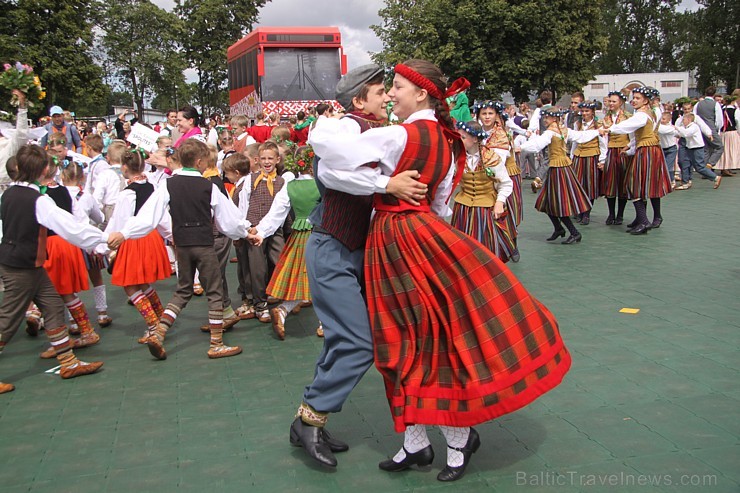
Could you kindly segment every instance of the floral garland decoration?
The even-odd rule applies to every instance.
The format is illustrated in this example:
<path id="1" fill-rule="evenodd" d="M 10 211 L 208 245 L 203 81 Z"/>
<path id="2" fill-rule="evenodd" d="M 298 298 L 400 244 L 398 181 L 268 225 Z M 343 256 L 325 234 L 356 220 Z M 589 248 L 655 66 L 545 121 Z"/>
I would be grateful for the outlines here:
<path id="1" fill-rule="evenodd" d="M 290 171 L 296 174 L 306 173 L 305 172 L 312 167 L 315 154 L 311 146 L 307 145 L 296 149 L 295 152 L 287 153 L 284 159 L 284 167 L 286 171 Z"/>

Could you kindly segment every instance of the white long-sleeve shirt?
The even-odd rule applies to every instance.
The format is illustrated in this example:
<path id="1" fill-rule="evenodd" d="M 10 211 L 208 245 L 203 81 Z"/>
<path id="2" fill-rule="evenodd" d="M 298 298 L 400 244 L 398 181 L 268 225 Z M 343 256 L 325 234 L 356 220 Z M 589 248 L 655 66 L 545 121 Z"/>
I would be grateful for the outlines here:
<path id="1" fill-rule="evenodd" d="M 508 118 L 505 123 L 505 127 L 510 130 L 514 133 L 522 135 L 527 133 L 528 130 L 524 129 L 518 125 L 514 122 L 513 118 Z"/>
<path id="2" fill-rule="evenodd" d="M 541 108 L 536 108 L 532 114 L 528 128 L 529 132 L 535 133 L 539 132 L 540 126 Z"/>
<path id="3" fill-rule="evenodd" d="M 85 186 L 85 192 L 91 194 L 101 206 L 105 206 L 116 205 L 121 188 L 121 180 L 119 176 L 111 167 L 102 155 L 93 159 L 90 164 L 87 179 Z"/>
<path id="4" fill-rule="evenodd" d="M 660 124 L 658 128 L 658 132 L 661 148 L 665 149 L 676 145 L 676 139 L 677 133 L 675 127 L 672 125 Z"/>
<path id="5" fill-rule="evenodd" d="M 676 122 L 675 129 L 679 136 L 685 139 L 687 148 L 694 149 L 704 147 L 704 142 L 700 127 L 696 122 L 691 122 L 688 126 L 684 126 L 682 119 Z"/>
<path id="6" fill-rule="evenodd" d="M 349 118 L 333 119 L 319 117 L 307 140 L 321 160 L 317 176 L 326 187 L 356 195 L 371 195 L 375 193 L 385 193 L 390 176 L 394 173 L 407 144 L 407 133 L 403 126 L 395 125 L 371 129 L 360 134 L 358 124 L 351 122 L 358 130 L 357 134 L 344 131 L 350 125 L 340 123 Z M 454 161 L 447 174 L 439 185 L 431 206 L 431 211 L 442 217 L 449 216 L 449 208 L 446 203 L 451 191 L 455 168 Z M 410 123 L 419 120 L 437 121 L 431 108 L 414 112 L 404 123 Z M 364 164 L 378 161 L 378 165 L 375 169 Z"/>
<path id="7" fill-rule="evenodd" d="M 58 207 L 52 198 L 46 195 L 42 195 L 37 200 L 35 204 L 35 216 L 37 221 L 40 225 L 52 230 L 65 240 L 85 250 L 91 250 L 97 245 L 102 242 L 107 242 L 108 238 L 108 234 L 90 225 L 88 221 L 78 221 L 73 215 Z M 26 182 L 19 182 L 14 185 L 26 187 L 39 191 L 39 187 L 34 184 L 30 184 Z"/>
<path id="8" fill-rule="evenodd" d="M 168 211 L 170 196 L 167 186 L 161 186 L 153 193 L 139 211 L 137 215 L 129 218 L 120 232 L 126 239 L 144 237 L 161 224 Z M 210 203 L 216 227 L 221 233 L 234 240 L 246 237 L 249 224 L 245 219 L 241 217 L 241 213 L 234 203 L 220 191 L 216 185 L 212 183 L 211 192 L 211 199 Z M 193 176 L 202 177 L 199 172 L 180 169 L 174 171 L 173 175 Z"/>
<path id="9" fill-rule="evenodd" d="M 76 186 L 66 186 L 67 189 L 72 199 L 72 213 L 74 217 L 81 221 L 92 221 L 93 225 L 101 224 L 104 220 L 104 216 L 102 212 L 99 204 L 91 194 L 84 192 L 80 195 L 80 188 Z"/>
<path id="10" fill-rule="evenodd" d="M 522 143 L 521 150 L 531 152 L 539 152 L 549 146 L 553 138 L 562 138 L 559 134 L 551 130 L 547 130 L 540 135 L 532 135 L 528 141 Z M 586 143 L 599 136 L 598 130 L 590 130 L 580 131 L 568 129 L 565 141 L 566 144 L 571 143 Z M 599 162 L 605 161 L 607 149 L 603 139 L 599 139 L 600 151 Z"/>
<path id="11" fill-rule="evenodd" d="M 256 228 L 259 236 L 266 238 L 273 235 L 284 223 L 291 209 L 291 204 L 288 193 L 287 182 L 275 196 L 269 211 L 262 219 Z M 309 180 L 313 179 L 312 175 L 301 174 L 294 180 Z"/>
<path id="12" fill-rule="evenodd" d="M 152 184 L 156 189 L 165 184 L 167 179 L 168 179 L 172 176 L 166 173 L 164 168 L 157 167 L 155 171 L 152 172 L 150 171 L 145 172 L 146 177 L 148 182 Z"/>
<path id="13" fill-rule="evenodd" d="M 513 191 L 513 182 L 506 169 L 505 161 L 499 160 L 493 168 L 496 180 L 494 182 L 494 187 L 497 193 L 497 202 L 505 203 L 507 199 Z M 480 164 L 480 154 L 476 152 L 475 154 L 466 153 L 466 170 L 472 172 L 477 170 Z"/>

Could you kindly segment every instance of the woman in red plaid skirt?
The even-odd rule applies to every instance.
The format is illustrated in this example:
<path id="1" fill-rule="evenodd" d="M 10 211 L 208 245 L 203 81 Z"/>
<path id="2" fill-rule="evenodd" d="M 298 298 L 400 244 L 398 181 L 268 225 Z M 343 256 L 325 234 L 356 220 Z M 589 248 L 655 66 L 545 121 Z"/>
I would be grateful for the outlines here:
<path id="1" fill-rule="evenodd" d="M 453 187 L 453 175 L 459 177 L 465 163 L 465 151 L 458 134 L 454 131 L 445 98 L 467 87 L 465 79 L 459 79 L 448 90 L 442 72 L 428 61 L 412 60 L 395 67 L 395 78 L 389 96 L 394 103 L 394 113 L 405 122 L 401 125 L 372 129 L 360 135 L 343 135 L 337 122 L 325 118 L 313 129 L 309 141 L 323 161 L 318 176 L 329 187 L 356 194 L 374 190 L 376 214 L 371 225 L 366 251 L 365 270 L 369 312 L 373 330 L 375 365 L 383 375 L 396 431 L 405 431 L 403 448 L 392 458 L 378 464 L 382 470 L 393 471 L 431 464 L 434 454 L 424 425 L 438 425 L 447 441 L 447 464 L 437 477 L 441 482 L 459 479 L 481 442 L 478 433 L 470 427 L 518 409 L 558 385 L 570 366 L 570 357 L 559 334 L 557 322 L 547 308 L 529 294 L 502 262 L 479 242 L 452 227 L 439 216 L 448 216 L 447 200 Z M 390 176 L 409 169 L 418 170 L 428 190 L 411 204 L 382 194 Z"/>

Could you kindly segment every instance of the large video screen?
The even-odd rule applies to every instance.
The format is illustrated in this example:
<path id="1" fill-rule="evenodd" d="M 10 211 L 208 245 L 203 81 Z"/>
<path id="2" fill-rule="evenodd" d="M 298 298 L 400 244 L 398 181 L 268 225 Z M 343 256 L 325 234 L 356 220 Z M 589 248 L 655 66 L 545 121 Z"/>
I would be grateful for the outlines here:
<path id="1" fill-rule="evenodd" d="M 281 48 L 277 49 L 265 49 L 264 57 L 265 73 L 261 85 L 262 92 L 261 96 L 263 101 L 292 100 L 329 100 L 334 99 L 335 88 L 340 78 L 340 59 L 339 50 L 335 48 Z"/>

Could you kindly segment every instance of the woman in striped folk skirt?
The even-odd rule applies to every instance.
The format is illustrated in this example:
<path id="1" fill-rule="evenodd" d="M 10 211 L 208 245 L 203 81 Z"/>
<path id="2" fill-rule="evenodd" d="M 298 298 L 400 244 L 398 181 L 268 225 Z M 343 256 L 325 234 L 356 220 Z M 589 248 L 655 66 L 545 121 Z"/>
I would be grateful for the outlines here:
<path id="1" fill-rule="evenodd" d="M 511 258 L 515 262 L 519 260 L 518 255 L 514 259 L 516 230 L 510 230 L 510 224 L 504 220 L 507 215 L 505 205 L 512 190 L 512 182 L 507 173 L 506 167 L 497 154 L 491 149 L 481 146 L 486 134 L 477 122 L 457 122 L 456 126 L 466 149 L 466 167 L 461 179 L 461 189 L 455 197 L 451 224 L 480 242 L 505 263 Z"/>
<path id="2" fill-rule="evenodd" d="M 313 151 L 310 147 L 302 147 L 285 160 L 285 169 L 299 176 L 278 191 L 268 214 L 258 223 L 256 235 L 248 235 L 248 240 L 256 245 L 260 245 L 264 239 L 270 236 L 283 225 L 291 209 L 294 211 L 295 216 L 290 237 L 282 252 L 266 290 L 268 295 L 282 301 L 280 305 L 270 310 L 271 320 L 274 332 L 281 341 L 285 339 L 285 320 L 290 313 L 299 308 L 302 303 L 311 301 L 305 258 L 306 243 L 313 229 L 308 217 L 320 200 L 320 194 L 312 175 Z M 320 321 L 316 332 L 317 336 L 323 337 L 323 328 Z"/>
<path id="3" fill-rule="evenodd" d="M 626 183 L 627 170 L 629 162 L 629 157 L 626 153 L 629 146 L 630 140 L 628 135 L 615 135 L 608 136 L 607 154 L 602 175 L 602 190 L 607 202 L 609 213 L 605 223 L 609 225 L 622 225 L 624 212 L 628 199 Z M 631 116 L 623 107 L 628 95 L 620 91 L 610 91 L 607 98 L 608 111 L 603 121 L 602 126 L 607 128 L 613 125 L 624 121 Z"/>
<path id="4" fill-rule="evenodd" d="M 646 87 L 639 87 L 632 90 L 633 98 L 631 103 L 636 111 L 632 117 L 620 123 L 601 130 L 602 134 L 612 134 L 616 135 L 634 133 L 636 142 L 636 151 L 628 168 L 627 185 L 629 196 L 634 202 L 636 213 L 636 219 L 628 228 L 627 232 L 636 235 L 646 234 L 650 229 L 659 227 L 662 223 L 660 198 L 671 192 L 671 184 L 667 168 L 658 137 L 656 119 L 649 103 L 654 94 L 654 90 Z M 655 215 L 652 224 L 647 218 L 647 199 L 650 199 Z"/>
<path id="5" fill-rule="evenodd" d="M 585 143 L 578 143 L 573 153 L 573 165 L 574 172 L 592 204 L 601 194 L 601 170 L 603 169 L 607 151 L 606 142 L 602 137 L 597 135 L 594 139 Z M 577 123 L 578 130 L 598 130 L 598 123 L 595 119 L 595 112 L 596 104 L 592 102 L 582 102 L 578 105 L 583 119 Z M 579 214 L 577 221 L 587 226 L 590 222 L 590 210 Z"/>
<path id="6" fill-rule="evenodd" d="M 546 241 L 553 241 L 565 235 L 565 230 L 561 225 L 565 226 L 571 235 L 562 244 L 573 244 L 581 241 L 582 236 L 569 217 L 591 211 L 591 202 L 572 169 L 571 161 L 566 152 L 566 144 L 571 142 L 584 143 L 598 137 L 598 132 L 594 130 L 579 131 L 566 129 L 559 120 L 563 114 L 556 106 L 542 111 L 541 117 L 545 119 L 546 131 L 522 144 L 522 150 L 538 152 L 548 147 L 550 159 L 549 167 L 541 190 L 535 204 L 536 209 L 548 215 L 554 227 L 554 232 Z"/>
<path id="7" fill-rule="evenodd" d="M 320 119 L 309 139 L 326 168 L 337 171 L 319 176 L 325 185 L 367 194 L 376 189 L 377 180 L 411 169 L 419 171 L 421 183 L 428 185 L 426 193 L 414 194 L 409 201 L 400 201 L 389 195 L 375 195 L 376 214 L 370 227 L 365 260 L 365 275 L 375 352 L 375 365 L 383 376 L 395 430 L 404 432 L 403 446 L 395 456 L 378 464 L 382 470 L 393 472 L 431 464 L 435 455 L 425 425 L 438 425 L 447 442 L 447 466 L 436 476 L 441 482 L 460 479 L 482 440 L 473 426 L 523 407 L 559 384 L 570 366 L 570 357 L 560 337 L 556 320 L 546 307 L 536 300 L 492 252 L 439 217 L 447 212 L 446 201 L 455 185 L 453 175 L 460 177 L 466 164 L 465 150 L 449 116 L 444 100 L 468 82 L 459 79 L 446 91 L 446 79 L 438 68 L 427 61 L 411 60 L 396 66 L 393 88 L 387 93 L 402 124 L 368 130 L 360 135 L 342 134 L 336 120 Z M 377 162 L 375 169 L 364 164 Z"/>
<path id="8" fill-rule="evenodd" d="M 518 241 L 518 228 L 523 219 L 523 211 L 522 184 L 521 169 L 517 161 L 516 155 L 514 151 L 514 144 L 511 133 L 507 132 L 510 144 L 510 153 L 505 162 L 506 170 L 512 181 L 513 190 L 505 202 L 509 213 L 505 215 L 504 220 L 507 224 L 507 229 L 512 232 L 514 239 L 514 243 L 515 249 L 512 253 L 511 258 L 513 262 L 518 262 L 520 258 L 517 241 Z"/>

